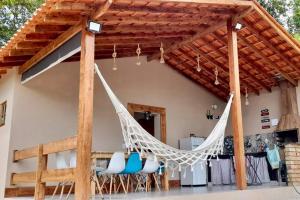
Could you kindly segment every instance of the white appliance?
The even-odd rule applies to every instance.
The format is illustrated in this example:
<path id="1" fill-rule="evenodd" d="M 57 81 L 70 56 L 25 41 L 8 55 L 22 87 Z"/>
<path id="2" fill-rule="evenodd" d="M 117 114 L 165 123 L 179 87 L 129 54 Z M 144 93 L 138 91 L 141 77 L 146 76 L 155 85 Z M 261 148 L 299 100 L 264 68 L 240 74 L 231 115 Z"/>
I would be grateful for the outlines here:
<path id="1" fill-rule="evenodd" d="M 207 185 L 207 167 L 204 163 L 202 168 L 200 163 L 196 163 L 193 168 L 193 171 L 191 171 L 191 167 L 188 167 L 185 173 L 183 168 L 180 174 L 181 174 L 181 186 L 200 186 Z M 193 150 L 205 141 L 205 138 L 195 137 L 187 137 L 189 138 L 184 138 L 179 140 L 180 149 L 185 150 Z"/>

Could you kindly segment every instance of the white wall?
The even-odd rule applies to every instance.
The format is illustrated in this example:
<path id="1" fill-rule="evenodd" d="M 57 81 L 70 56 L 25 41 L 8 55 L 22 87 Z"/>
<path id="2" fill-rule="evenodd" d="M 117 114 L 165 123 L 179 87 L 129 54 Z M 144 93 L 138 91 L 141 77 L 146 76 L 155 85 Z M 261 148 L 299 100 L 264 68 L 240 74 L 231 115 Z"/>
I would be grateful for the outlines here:
<path id="1" fill-rule="evenodd" d="M 167 143 L 176 147 L 178 146 L 178 139 L 188 136 L 191 132 L 196 133 L 200 136 L 207 136 L 214 126 L 216 121 L 208 121 L 205 115 L 207 111 L 213 103 L 219 105 L 221 113 L 225 103 L 170 68 L 155 61 L 148 63 L 144 57 L 142 66 L 135 66 L 136 58 L 128 58 L 118 59 L 119 70 L 113 72 L 111 68 L 112 64 L 112 60 L 105 60 L 97 61 L 100 65 L 106 79 L 111 86 L 113 90 L 124 104 L 126 106 L 128 102 L 157 106 L 166 108 L 167 114 Z M 11 163 L 12 151 L 35 145 L 65 138 L 76 134 L 77 124 L 78 89 L 79 77 L 79 63 L 64 63 L 57 66 L 35 78 L 23 85 L 20 84 L 19 77 L 15 87 L 14 109 L 12 122 L 10 147 L 9 149 L 10 157 L 8 161 L 8 173 L 15 171 L 26 171 L 35 169 L 35 164 L 34 160 L 23 161 L 17 164 Z M 94 128 L 93 149 L 100 151 L 113 151 L 122 149 L 122 141 L 121 129 L 115 112 L 99 80 L 95 76 L 94 119 Z M 53 155 L 50 159 L 50 167 L 53 167 Z"/>
<path id="2" fill-rule="evenodd" d="M 261 118 L 260 114 L 262 109 L 268 108 L 270 113 L 270 119 L 280 119 L 281 113 L 281 107 L 280 90 L 277 86 L 276 88 L 273 88 L 271 93 L 266 91 L 262 91 L 258 97 L 256 94 L 253 94 L 249 95 L 249 100 L 250 104 L 249 106 L 245 106 L 244 99 L 244 97 L 242 101 L 243 121 L 244 129 L 244 135 L 253 135 L 258 134 L 269 133 L 273 132 L 276 128 L 277 127 L 272 127 L 269 129 L 262 129 Z"/>
<path id="3" fill-rule="evenodd" d="M 2 78 L 0 80 L 0 103 L 7 101 L 7 105 L 5 125 L 0 127 L 0 197 L 4 197 L 4 191 L 6 179 L 7 170 L 7 166 L 6 164 L 8 160 L 9 144 L 11 128 L 12 117 L 13 109 L 14 83 L 15 85 L 16 79 L 15 70 L 11 70 L 8 75 L 6 75 Z"/>

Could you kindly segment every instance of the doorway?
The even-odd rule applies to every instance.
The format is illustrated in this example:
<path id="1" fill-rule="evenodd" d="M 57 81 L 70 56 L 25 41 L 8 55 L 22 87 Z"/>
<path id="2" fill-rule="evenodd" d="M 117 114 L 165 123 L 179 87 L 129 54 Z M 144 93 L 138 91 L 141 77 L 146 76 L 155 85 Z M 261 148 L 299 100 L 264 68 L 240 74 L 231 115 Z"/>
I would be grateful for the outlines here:
<path id="1" fill-rule="evenodd" d="M 166 110 L 165 108 L 153 106 L 137 104 L 129 103 L 128 104 L 127 108 L 130 113 L 139 123 L 143 128 L 153 136 L 160 140 L 164 143 L 166 143 Z"/>

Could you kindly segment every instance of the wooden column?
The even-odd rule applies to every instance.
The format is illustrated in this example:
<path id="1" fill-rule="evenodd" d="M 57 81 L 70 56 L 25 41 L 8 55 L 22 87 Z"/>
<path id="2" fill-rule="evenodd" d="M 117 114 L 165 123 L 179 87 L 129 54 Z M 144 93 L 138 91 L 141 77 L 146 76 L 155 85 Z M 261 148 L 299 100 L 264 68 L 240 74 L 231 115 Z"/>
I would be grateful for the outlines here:
<path id="1" fill-rule="evenodd" d="M 86 19 L 82 25 L 81 53 L 80 64 L 80 75 L 79 98 L 79 104 L 78 125 L 77 148 L 77 163 L 75 179 L 75 200 L 88 200 L 90 197 L 91 186 L 90 188 L 91 158 L 92 135 L 93 115 L 93 101 L 94 79 L 94 58 L 95 38 L 94 34 L 86 30 Z"/>
<path id="2" fill-rule="evenodd" d="M 233 94 L 234 92 L 234 97 L 232 107 L 232 123 L 233 129 L 234 145 L 234 149 L 236 168 L 236 180 L 237 188 L 241 190 L 245 190 L 247 186 L 246 177 L 244 143 L 243 132 L 242 115 L 241 106 L 240 83 L 239 74 L 238 51 L 237 36 L 237 32 L 233 28 L 233 19 L 229 19 L 227 24 L 228 38 L 228 47 L 229 65 L 230 85 L 230 89 Z"/>
<path id="3" fill-rule="evenodd" d="M 43 145 L 41 144 L 42 145 L 38 145 L 37 166 L 36 177 L 36 181 L 34 197 L 35 200 L 44 200 L 45 198 L 46 183 L 44 182 L 42 182 L 42 175 L 43 171 L 47 169 L 47 167 L 48 155 L 43 155 Z"/>

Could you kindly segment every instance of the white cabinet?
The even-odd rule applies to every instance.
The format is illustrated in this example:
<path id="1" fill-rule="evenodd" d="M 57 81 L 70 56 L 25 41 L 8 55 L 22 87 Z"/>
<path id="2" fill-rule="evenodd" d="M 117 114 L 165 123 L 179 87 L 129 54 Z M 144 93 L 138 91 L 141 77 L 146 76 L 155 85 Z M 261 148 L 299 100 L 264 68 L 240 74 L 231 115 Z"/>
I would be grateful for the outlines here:
<path id="1" fill-rule="evenodd" d="M 201 167 L 201 163 L 197 163 L 194 165 L 194 169 L 195 170 L 191 171 L 191 167 L 188 167 L 185 173 L 183 169 L 182 171 L 181 174 L 181 185 L 184 186 L 196 186 L 207 185 L 207 167 L 204 163 L 203 167 Z M 180 149 L 186 150 L 190 150 L 194 149 L 204 142 L 205 140 L 205 138 L 195 137 L 188 137 L 190 138 L 186 138 L 180 139 Z"/>

